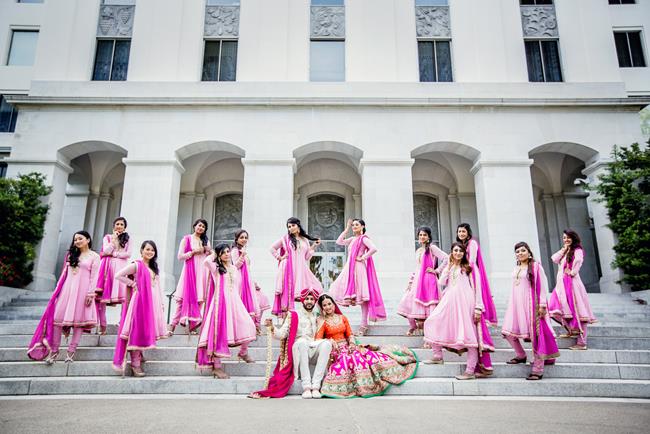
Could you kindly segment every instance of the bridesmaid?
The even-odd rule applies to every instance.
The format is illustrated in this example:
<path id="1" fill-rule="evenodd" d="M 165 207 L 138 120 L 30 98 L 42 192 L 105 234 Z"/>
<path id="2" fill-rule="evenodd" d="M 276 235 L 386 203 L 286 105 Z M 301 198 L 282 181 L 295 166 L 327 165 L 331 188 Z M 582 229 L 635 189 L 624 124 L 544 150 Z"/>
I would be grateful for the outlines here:
<path id="1" fill-rule="evenodd" d="M 352 219 L 347 222 L 345 230 L 341 233 L 336 241 L 337 245 L 348 246 L 348 259 L 343 269 L 331 286 L 330 294 L 341 306 L 351 306 L 360 305 L 362 314 L 361 325 L 356 335 L 361 337 L 368 332 L 368 320 L 375 321 L 382 321 L 386 319 L 386 313 L 374 266 L 372 255 L 378 251 L 367 235 L 365 222 L 361 219 Z M 344 238 L 350 229 L 352 229 L 352 237 Z"/>
<path id="2" fill-rule="evenodd" d="M 117 272 L 116 277 L 131 290 L 127 297 L 127 306 L 120 322 L 113 361 L 113 369 L 123 373 L 126 365 L 126 351 L 130 353 L 132 373 L 136 377 L 145 377 L 142 367 L 143 357 L 143 350 L 155 348 L 157 340 L 168 337 L 164 315 L 164 298 L 160 283 L 159 270 L 157 262 L 157 246 L 152 240 L 143 241 L 140 249 L 141 259 L 134 261 Z"/>
<path id="3" fill-rule="evenodd" d="M 27 353 L 32 360 L 44 360 L 48 365 L 54 364 L 58 357 L 61 338 L 64 332 L 67 336 L 72 328 L 72 337 L 67 349 L 67 355 L 65 362 L 73 362 L 78 344 L 84 331 L 88 332 L 97 325 L 97 313 L 94 305 L 95 297 L 95 289 L 100 263 L 100 258 L 98 254 L 91 250 L 92 245 L 91 236 L 85 231 L 78 231 L 74 235 L 65 260 L 63 269 L 55 290 L 37 327 L 29 346 Z"/>
<path id="4" fill-rule="evenodd" d="M 120 304 L 124 303 L 126 294 L 126 286 L 115 278 L 115 273 L 126 266 L 131 255 L 131 247 L 129 239 L 129 235 L 126 231 L 127 225 L 127 220 L 123 217 L 118 217 L 113 222 L 113 233 L 104 236 L 101 252 L 100 251 L 101 262 L 97 284 L 97 297 L 95 301 L 99 323 L 99 327 L 98 334 L 105 335 L 107 326 L 106 317 L 106 306 Z"/>
<path id="5" fill-rule="evenodd" d="M 315 288 L 320 296 L 323 291 L 322 285 L 310 270 L 309 261 L 315 250 L 321 244 L 321 240 L 308 234 L 303 228 L 299 219 L 292 217 L 287 220 L 287 234 L 278 240 L 271 246 L 270 251 L 277 261 L 279 270 L 276 280 L 275 298 L 272 313 L 282 318 L 286 317 L 286 312 L 294 309 L 294 301 L 303 288 Z M 309 240 L 314 241 L 311 246 Z"/>
<path id="6" fill-rule="evenodd" d="M 579 235 L 574 230 L 566 229 L 563 233 L 563 247 L 552 256 L 552 261 L 559 265 L 556 281 L 556 286 L 549 300 L 549 310 L 552 318 L 561 324 L 566 329 L 567 333 L 559 336 L 563 338 L 577 336 L 577 343 L 569 348 L 573 350 L 587 350 L 587 325 L 597 322 L 592 312 L 585 287 L 580 277 L 579 272 L 584 260 L 584 253 Z"/>
<path id="7" fill-rule="evenodd" d="M 464 374 L 455 377 L 460 380 L 465 380 L 484 377 L 483 373 L 477 372 L 477 366 L 480 354 L 494 351 L 493 345 L 485 341 L 480 324 L 484 312 L 483 299 L 481 294 L 480 279 L 473 279 L 472 274 L 476 272 L 469 264 L 463 243 L 453 242 L 448 265 L 444 268 L 439 282 L 446 287 L 443 298 L 424 324 L 424 340 L 433 348 L 433 358 L 424 363 L 443 364 L 442 348 L 455 353 L 460 354 L 467 352 L 467 366 Z M 474 280 L 478 282 L 478 287 L 474 287 Z"/>
<path id="8" fill-rule="evenodd" d="M 231 252 L 232 262 L 239 271 L 241 280 L 240 294 L 243 303 L 255 323 L 258 335 L 261 333 L 260 326 L 260 322 L 264 311 L 270 309 L 268 300 L 254 281 L 251 274 L 250 267 L 250 259 L 248 256 L 246 248 L 249 238 L 248 231 L 241 229 L 235 233 L 234 245 Z"/>
<path id="9" fill-rule="evenodd" d="M 203 263 L 211 249 L 207 234 L 208 222 L 201 218 L 195 221 L 193 225 L 194 232 L 183 237 L 180 243 L 177 258 L 185 263 L 174 295 L 176 302 L 176 312 L 167 330 L 173 333 L 177 325 L 187 326 L 190 332 L 196 329 L 202 321 L 201 311 L 206 295 L 206 286 L 208 279 L 208 273 Z"/>
<path id="10" fill-rule="evenodd" d="M 230 378 L 222 368 L 221 359 L 230 357 L 229 347 L 241 346 L 238 358 L 247 363 L 254 363 L 253 359 L 248 355 L 248 347 L 250 342 L 256 340 L 256 328 L 239 295 L 240 281 L 240 273 L 232 264 L 230 249 L 226 243 L 220 243 L 215 247 L 215 251 L 205 259 L 204 264 L 211 274 L 205 318 L 199 334 L 199 341 L 197 350 L 196 361 L 200 369 L 212 369 L 215 378 L 224 379 Z"/>
<path id="11" fill-rule="evenodd" d="M 472 236 L 471 226 L 467 223 L 461 223 L 457 228 L 457 241 L 463 244 L 465 248 L 468 261 L 474 271 L 471 275 L 473 284 L 475 288 L 481 288 L 484 311 L 481 317 L 481 324 L 482 332 L 487 345 L 493 345 L 488 325 L 496 326 L 498 321 L 496 310 L 487 276 L 487 273 L 479 244 Z M 478 369 L 482 375 L 491 375 L 493 371 L 490 353 L 484 352 L 479 359 Z"/>
<path id="12" fill-rule="evenodd" d="M 397 309 L 398 314 L 408 319 L 410 327 L 406 335 L 411 337 L 423 329 L 423 323 L 431 314 L 440 300 L 440 296 L 437 277 L 447 263 L 448 255 L 432 243 L 432 229 L 426 226 L 418 228 L 418 241 L 421 247 L 416 252 L 417 269 L 411 276 L 408 284 L 407 291 L 400 302 Z"/>
<path id="13" fill-rule="evenodd" d="M 540 380 L 543 376 L 545 362 L 554 363 L 554 359 L 560 356 L 547 309 L 547 280 L 542 266 L 535 260 L 528 244 L 524 242 L 518 242 L 514 247 L 517 264 L 512 275 L 513 279 L 511 295 L 504 319 L 502 334 L 515 351 L 515 357 L 506 363 L 513 364 L 526 363 L 527 357 L 520 340 L 532 342 L 532 350 L 533 356 L 532 371 L 526 380 Z"/>

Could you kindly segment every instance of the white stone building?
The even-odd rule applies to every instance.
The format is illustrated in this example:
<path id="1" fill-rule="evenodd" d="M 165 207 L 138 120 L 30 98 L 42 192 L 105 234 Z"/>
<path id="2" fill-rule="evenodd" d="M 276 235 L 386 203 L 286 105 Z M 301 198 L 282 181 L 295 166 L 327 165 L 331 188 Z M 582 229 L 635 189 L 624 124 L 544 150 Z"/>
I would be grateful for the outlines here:
<path id="1" fill-rule="evenodd" d="M 507 291 L 515 241 L 528 240 L 552 277 L 549 255 L 559 248 L 562 228 L 572 227 L 582 235 L 588 257 L 582 273 L 590 291 L 619 292 L 618 271 L 611 269 L 614 239 L 607 227 L 606 210 L 582 189 L 584 179 L 591 181 L 601 172 L 613 145 L 642 141 L 638 111 L 650 102 L 650 70 L 647 66 L 650 43 L 650 0 L 206 0 L 149 0 L 0 0 L 0 92 L 3 96 L 0 143 L 8 176 L 35 171 L 45 173 L 55 189 L 49 199 L 51 207 L 35 270 L 35 288 L 50 289 L 73 231 L 86 228 L 99 240 L 117 215 L 125 215 L 135 242 L 153 238 L 158 244 L 167 289 L 172 289 L 179 270 L 175 249 L 197 216 L 208 219 L 212 240 L 228 239 L 239 225 L 250 231 L 255 275 L 270 296 L 275 267 L 267 247 L 284 233 L 285 218 L 296 214 L 308 230 L 327 240 L 315 263 L 327 285 L 344 258 L 333 242 L 349 216 L 362 216 L 379 250 L 376 261 L 384 291 L 398 297 L 413 266 L 414 226 L 431 224 L 442 248 L 449 248 L 457 223 L 468 221 L 481 241 L 495 293 Z"/>

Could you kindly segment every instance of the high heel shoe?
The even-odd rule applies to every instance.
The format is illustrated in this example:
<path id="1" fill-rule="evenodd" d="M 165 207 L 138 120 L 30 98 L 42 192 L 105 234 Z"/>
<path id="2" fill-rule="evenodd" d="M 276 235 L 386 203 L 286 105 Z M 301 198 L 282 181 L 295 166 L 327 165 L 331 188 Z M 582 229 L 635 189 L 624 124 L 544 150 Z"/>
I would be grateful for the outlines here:
<path id="1" fill-rule="evenodd" d="M 57 351 L 52 353 L 43 361 L 48 365 L 52 365 L 56 362 L 59 355 L 59 352 Z"/>
<path id="2" fill-rule="evenodd" d="M 167 337 L 170 337 L 174 335 L 175 327 L 175 326 L 170 324 L 167 328 Z"/>
<path id="3" fill-rule="evenodd" d="M 356 336 L 364 336 L 367 334 L 368 330 L 368 326 L 360 326 L 356 334 Z"/>
<path id="4" fill-rule="evenodd" d="M 141 366 L 137 366 L 137 367 L 132 366 L 131 368 L 132 370 L 133 376 L 136 377 L 140 378 L 145 376 L 146 375 L 143 370 Z"/>
<path id="5" fill-rule="evenodd" d="M 66 355 L 65 363 L 70 363 L 74 362 L 74 360 L 75 352 L 70 353 L 69 351 Z"/>
<path id="6" fill-rule="evenodd" d="M 246 363 L 255 363 L 255 361 L 251 358 L 249 354 L 238 354 L 238 359 Z"/>
<path id="7" fill-rule="evenodd" d="M 214 378 L 219 379 L 228 379 L 231 377 L 221 368 L 217 368 L 212 370 Z"/>

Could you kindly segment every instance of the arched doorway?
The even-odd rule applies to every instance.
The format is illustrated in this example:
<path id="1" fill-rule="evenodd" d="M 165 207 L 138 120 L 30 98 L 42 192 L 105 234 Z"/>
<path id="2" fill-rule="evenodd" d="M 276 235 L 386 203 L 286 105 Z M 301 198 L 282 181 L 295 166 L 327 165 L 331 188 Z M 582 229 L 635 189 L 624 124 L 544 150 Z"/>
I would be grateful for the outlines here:
<path id="1" fill-rule="evenodd" d="M 341 232 L 345 229 L 345 198 L 332 194 L 318 194 L 308 198 L 308 232 L 321 238 L 321 247 L 317 249 L 310 261 L 310 267 L 318 279 L 322 282 L 324 289 L 328 290 L 330 285 L 340 273 L 345 262 L 345 247 L 336 244 L 336 240 Z"/>

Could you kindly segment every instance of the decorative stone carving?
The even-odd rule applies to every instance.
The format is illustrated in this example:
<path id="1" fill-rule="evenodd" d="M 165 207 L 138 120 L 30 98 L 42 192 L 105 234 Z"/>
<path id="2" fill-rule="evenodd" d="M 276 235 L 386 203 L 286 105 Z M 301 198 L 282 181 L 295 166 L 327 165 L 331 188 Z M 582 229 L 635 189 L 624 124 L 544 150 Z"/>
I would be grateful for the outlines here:
<path id="1" fill-rule="evenodd" d="M 547 5 L 545 6 L 521 6 L 521 12 L 522 26 L 524 37 L 559 37 L 555 9 L 553 5 Z"/>
<path id="2" fill-rule="evenodd" d="M 215 242 L 219 241 L 232 242 L 235 232 L 241 227 L 242 221 L 242 208 L 243 198 L 242 194 L 228 194 L 216 197 L 215 201 L 214 220 L 213 226 L 214 230 L 213 235 L 213 239 Z"/>
<path id="3" fill-rule="evenodd" d="M 127 6 L 115 5 L 103 5 L 100 9 L 97 31 L 97 36 L 104 37 L 129 37 L 132 35 L 133 25 L 133 21 L 135 10 L 135 6 L 131 5 Z"/>
<path id="4" fill-rule="evenodd" d="M 433 241 L 438 242 L 440 238 L 439 235 L 438 210 L 438 203 L 437 198 L 422 194 L 415 194 L 413 199 L 414 201 L 414 213 L 415 231 L 418 227 L 425 226 L 429 226 L 432 230 L 432 237 Z M 417 233 L 414 234 L 417 241 Z"/>
<path id="5" fill-rule="evenodd" d="M 345 8 L 340 6 L 315 6 L 311 8 L 311 38 L 345 38 Z"/>
<path id="6" fill-rule="evenodd" d="M 238 6 L 206 6 L 204 28 L 204 37 L 227 38 L 238 38 L 240 10 Z"/>
<path id="7" fill-rule="evenodd" d="M 431 6 L 418 6 L 416 9 L 416 31 L 417 37 L 443 37 L 447 38 L 451 37 L 449 11 L 449 7 Z"/>
<path id="8" fill-rule="evenodd" d="M 344 218 L 345 204 L 345 200 L 341 197 L 330 194 L 319 194 L 308 199 L 309 227 L 309 232 L 318 236 L 323 240 L 336 240 L 338 236 L 343 230 L 345 226 Z"/>

